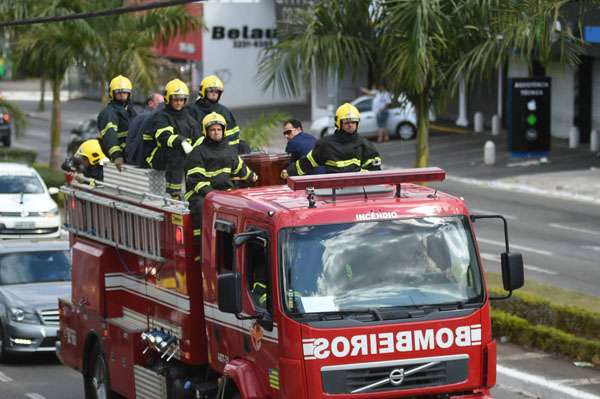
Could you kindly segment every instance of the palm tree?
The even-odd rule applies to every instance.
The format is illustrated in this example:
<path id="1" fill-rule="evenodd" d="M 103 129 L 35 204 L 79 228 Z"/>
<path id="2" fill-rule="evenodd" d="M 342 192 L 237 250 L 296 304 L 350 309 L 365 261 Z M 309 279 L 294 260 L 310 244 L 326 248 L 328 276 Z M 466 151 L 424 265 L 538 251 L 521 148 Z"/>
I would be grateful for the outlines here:
<path id="1" fill-rule="evenodd" d="M 202 21 L 186 11 L 184 7 L 169 7 L 154 10 L 141 14 L 124 14 L 96 19 L 91 22 L 98 35 L 98 39 L 94 42 L 87 57 L 86 72 L 97 81 L 106 82 L 118 74 L 126 75 L 146 92 L 155 88 L 159 68 L 170 64 L 156 54 L 155 47 L 156 43 L 165 44 L 178 35 L 194 31 L 202 27 Z M 123 0 L 104 0 L 94 3 L 94 8 L 108 8 L 122 6 Z"/>
<path id="2" fill-rule="evenodd" d="M 377 26 L 381 16 L 379 3 L 359 0 L 323 0 L 306 10 L 298 11 L 289 25 L 279 32 L 280 38 L 279 42 L 265 49 L 260 57 L 258 78 L 264 89 L 274 89 L 285 95 L 298 95 L 314 67 L 324 68 L 329 72 L 334 72 L 341 79 L 349 70 L 355 74 L 367 72 L 371 77 L 376 73 L 378 57 Z"/>

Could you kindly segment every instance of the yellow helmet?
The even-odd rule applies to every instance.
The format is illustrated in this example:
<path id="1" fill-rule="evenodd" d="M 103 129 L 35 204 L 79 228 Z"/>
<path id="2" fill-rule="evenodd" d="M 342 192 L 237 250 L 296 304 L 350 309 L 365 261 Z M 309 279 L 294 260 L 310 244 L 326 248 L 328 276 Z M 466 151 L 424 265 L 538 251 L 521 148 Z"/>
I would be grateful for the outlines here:
<path id="1" fill-rule="evenodd" d="M 186 99 L 186 102 L 189 95 L 189 89 L 187 85 L 182 81 L 178 79 L 173 79 L 166 84 L 165 89 L 164 101 L 168 104 L 170 101 L 172 96 L 177 97 L 182 97 Z"/>
<path id="2" fill-rule="evenodd" d="M 92 166 L 98 165 L 102 159 L 106 158 L 97 139 L 90 139 L 83 142 L 79 147 L 75 154 L 75 156 L 85 157 Z"/>
<path id="3" fill-rule="evenodd" d="M 219 90 L 220 92 L 224 92 L 224 85 L 220 78 L 214 75 L 207 76 L 201 81 L 199 89 L 199 94 L 201 98 L 206 98 L 206 90 L 210 88 Z"/>
<path id="4" fill-rule="evenodd" d="M 118 75 L 112 79 L 109 85 L 109 97 L 114 100 L 114 92 L 121 92 L 132 93 L 132 84 L 130 80 L 122 75 Z"/>
<path id="5" fill-rule="evenodd" d="M 226 127 L 226 122 L 225 118 L 221 115 L 215 112 L 212 112 L 204 117 L 202 121 L 202 131 L 205 136 L 207 135 L 207 131 L 210 126 L 214 124 L 219 124 L 223 127 L 223 131 L 225 131 Z"/>
<path id="6" fill-rule="evenodd" d="M 337 108 L 335 115 L 335 125 L 336 129 L 341 129 L 341 125 L 342 121 L 349 121 L 358 123 L 360 120 L 360 114 L 357 108 L 353 105 L 349 103 L 345 103 Z"/>

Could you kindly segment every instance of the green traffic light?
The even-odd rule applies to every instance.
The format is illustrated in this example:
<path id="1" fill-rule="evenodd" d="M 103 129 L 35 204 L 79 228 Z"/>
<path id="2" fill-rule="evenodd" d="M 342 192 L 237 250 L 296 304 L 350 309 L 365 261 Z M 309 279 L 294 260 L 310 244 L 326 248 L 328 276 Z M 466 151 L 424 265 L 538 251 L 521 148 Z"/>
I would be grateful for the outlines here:
<path id="1" fill-rule="evenodd" d="M 531 114 L 527 117 L 527 121 L 530 126 L 534 126 L 535 125 L 537 121 L 537 117 L 533 114 Z"/>

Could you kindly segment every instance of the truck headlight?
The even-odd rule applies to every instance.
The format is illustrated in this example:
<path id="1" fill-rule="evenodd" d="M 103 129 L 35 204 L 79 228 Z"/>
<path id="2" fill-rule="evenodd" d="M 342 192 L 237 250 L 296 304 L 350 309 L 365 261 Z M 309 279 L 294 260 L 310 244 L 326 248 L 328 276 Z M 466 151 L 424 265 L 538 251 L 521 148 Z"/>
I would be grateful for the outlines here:
<path id="1" fill-rule="evenodd" d="M 21 308 L 15 307 L 10 309 L 9 313 L 10 319 L 16 322 L 30 324 L 40 324 L 40 321 L 37 315 L 32 311 Z"/>

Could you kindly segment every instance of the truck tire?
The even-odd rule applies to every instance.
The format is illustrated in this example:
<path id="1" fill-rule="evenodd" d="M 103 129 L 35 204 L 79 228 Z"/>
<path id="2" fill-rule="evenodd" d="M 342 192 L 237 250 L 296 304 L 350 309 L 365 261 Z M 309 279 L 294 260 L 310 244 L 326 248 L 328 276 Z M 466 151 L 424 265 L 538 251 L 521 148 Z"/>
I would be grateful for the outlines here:
<path id="1" fill-rule="evenodd" d="M 0 323 L 0 363 L 5 363 L 9 362 L 13 359 L 12 358 L 9 353 L 8 354 L 5 348 L 5 346 L 4 331 L 2 326 Z"/>
<path id="2" fill-rule="evenodd" d="M 90 353 L 90 355 L 87 359 L 87 364 L 86 371 L 84 374 L 84 381 L 85 399 L 114 399 L 117 397 L 110 387 L 110 381 L 107 364 L 99 343 L 96 343 Z"/>

